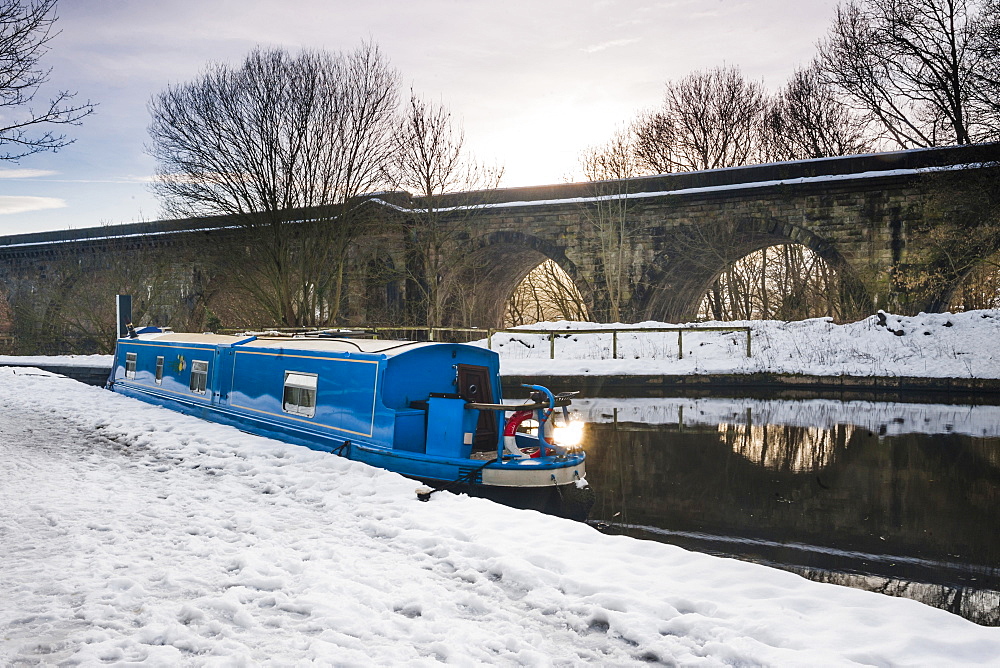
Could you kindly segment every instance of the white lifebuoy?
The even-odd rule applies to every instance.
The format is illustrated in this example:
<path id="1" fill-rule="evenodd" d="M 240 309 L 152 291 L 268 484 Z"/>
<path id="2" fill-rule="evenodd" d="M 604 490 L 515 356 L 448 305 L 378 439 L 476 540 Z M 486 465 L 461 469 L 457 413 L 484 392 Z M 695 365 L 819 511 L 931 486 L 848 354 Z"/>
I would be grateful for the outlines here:
<path id="1" fill-rule="evenodd" d="M 507 452 L 513 456 L 520 458 L 526 458 L 529 456 L 516 445 L 516 430 L 521 423 L 531 417 L 531 411 L 516 411 L 507 421 L 504 432 L 504 446 Z"/>

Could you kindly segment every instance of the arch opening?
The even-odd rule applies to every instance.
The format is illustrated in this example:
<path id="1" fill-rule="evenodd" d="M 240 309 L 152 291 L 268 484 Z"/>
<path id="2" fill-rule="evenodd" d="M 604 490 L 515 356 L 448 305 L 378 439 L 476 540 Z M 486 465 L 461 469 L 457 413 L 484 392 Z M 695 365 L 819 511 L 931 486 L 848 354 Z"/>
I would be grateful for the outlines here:
<path id="1" fill-rule="evenodd" d="M 806 229 L 763 216 L 758 218 L 729 219 L 712 225 L 680 227 L 645 277 L 642 312 L 646 319 L 677 322 L 707 319 L 729 320 L 767 318 L 796 319 L 829 315 L 839 320 L 849 320 L 857 315 L 871 313 L 872 296 L 850 263 L 828 242 Z"/>
<path id="2" fill-rule="evenodd" d="M 482 327 L 501 327 L 509 324 L 505 317 L 511 297 L 529 274 L 547 261 L 551 261 L 570 278 L 565 282 L 572 284 L 589 313 L 591 291 L 574 264 L 566 258 L 561 248 L 536 237 L 514 232 L 493 232 L 474 241 L 470 252 L 463 256 L 461 265 L 442 278 L 442 288 L 448 296 L 447 321 L 452 325 Z"/>
<path id="3" fill-rule="evenodd" d="M 849 315 L 850 307 L 845 301 L 842 278 L 836 267 L 805 245 L 796 242 L 772 245 L 752 252 L 733 262 L 727 264 L 710 283 L 699 304 L 697 314 L 699 320 L 795 320 L 828 316 L 840 321 Z"/>
<path id="4" fill-rule="evenodd" d="M 581 321 L 589 319 L 589 310 L 580 291 L 569 274 L 551 259 L 546 259 L 531 270 L 516 286 L 506 304 L 502 322 L 504 327 L 508 327 L 557 320 Z"/>

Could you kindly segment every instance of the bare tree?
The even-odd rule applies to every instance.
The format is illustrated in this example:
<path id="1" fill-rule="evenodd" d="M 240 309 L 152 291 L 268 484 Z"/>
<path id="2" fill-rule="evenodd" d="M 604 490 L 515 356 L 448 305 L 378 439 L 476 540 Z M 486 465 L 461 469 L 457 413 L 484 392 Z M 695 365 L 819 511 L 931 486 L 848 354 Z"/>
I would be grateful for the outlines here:
<path id="1" fill-rule="evenodd" d="M 54 31 L 56 0 L 3 0 L 0 4 L 0 160 L 14 161 L 32 154 L 49 150 L 55 151 L 75 141 L 53 130 L 50 126 L 79 125 L 82 119 L 94 112 L 91 102 L 73 104 L 74 93 L 60 91 L 39 109 L 28 108 L 50 76 L 51 70 L 40 66 L 40 60 L 48 50 L 48 43 L 59 33 Z"/>
<path id="2" fill-rule="evenodd" d="M 979 33 L 979 19 L 966 0 L 850 0 L 838 7 L 835 20 L 826 39 L 819 44 L 818 65 L 825 81 L 837 87 L 869 121 L 882 127 L 885 137 L 901 147 L 914 147 L 973 143 L 996 136 L 995 124 L 984 116 L 982 105 L 976 104 L 979 74 L 987 63 L 984 52 L 975 48 Z"/>
<path id="3" fill-rule="evenodd" d="M 621 321 L 635 287 L 634 264 L 631 251 L 636 237 L 640 232 L 636 207 L 631 203 L 628 196 L 633 185 L 630 180 L 642 173 L 633 138 L 627 131 L 619 131 L 605 145 L 588 149 L 581 156 L 580 160 L 584 175 L 591 183 L 592 201 L 582 205 L 584 215 L 598 239 L 598 258 L 604 285 L 604 304 L 594 305 L 604 312 L 600 317 L 607 317 L 613 322 Z"/>
<path id="4" fill-rule="evenodd" d="M 127 239 L 113 239 L 108 242 L 107 251 L 98 268 L 80 262 L 68 264 L 56 300 L 49 304 L 48 325 L 63 334 L 70 347 L 84 352 L 113 353 L 117 336 L 117 322 L 115 308 L 115 294 L 128 294 L 133 296 L 133 322 L 163 326 L 175 326 L 183 324 L 181 319 L 173 323 L 167 316 L 167 307 L 178 305 L 182 300 L 170 263 L 160 249 L 133 246 L 134 242 Z"/>
<path id="5" fill-rule="evenodd" d="M 337 318 L 343 292 L 344 269 L 349 245 L 360 232 L 365 209 L 359 197 L 383 184 L 383 169 L 391 147 L 398 96 L 397 76 L 374 43 L 367 43 L 352 52 L 335 54 L 307 50 L 295 57 L 280 49 L 254 49 L 238 68 L 213 63 L 195 82 L 171 86 L 150 101 L 152 146 L 148 150 L 159 162 L 154 188 L 168 213 L 179 217 L 224 214 L 246 230 L 245 254 L 235 254 L 231 270 L 276 323 L 289 326 L 327 324 Z"/>
<path id="6" fill-rule="evenodd" d="M 786 85 L 775 97 L 766 117 L 766 147 L 771 160 L 795 160 L 857 154 L 874 150 L 874 141 L 867 131 L 867 123 L 839 100 L 831 86 L 822 81 L 817 65 L 813 64 L 806 68 L 798 69 Z"/>
<path id="7" fill-rule="evenodd" d="M 1000 136 L 1000 0 L 987 0 L 983 3 L 979 18 L 973 47 L 979 66 L 972 72 L 976 79 L 975 96 L 974 101 L 981 111 L 981 122 L 989 128 L 988 136 L 994 139 Z"/>
<path id="8" fill-rule="evenodd" d="M 994 255 L 984 261 L 969 273 L 951 295 L 947 310 L 951 312 L 964 311 L 979 309 L 994 309 L 1000 307 L 1000 256 Z"/>
<path id="9" fill-rule="evenodd" d="M 415 207 L 402 218 L 408 251 L 407 261 L 410 287 L 417 292 L 424 309 L 423 318 L 427 326 L 440 326 L 445 323 L 449 303 L 454 301 L 457 283 L 446 282 L 445 277 L 473 271 L 471 255 L 454 253 L 455 243 L 469 237 L 473 220 L 485 204 L 481 192 L 474 199 L 457 194 L 448 198 L 446 206 L 439 204 L 442 195 L 464 191 L 495 189 L 502 175 L 502 169 L 482 166 L 464 152 L 464 132 L 444 105 L 428 102 L 412 93 L 396 133 L 389 169 L 394 185 L 415 195 Z"/>
<path id="10" fill-rule="evenodd" d="M 115 294 L 133 295 L 133 323 L 166 326 L 201 326 L 202 322 L 191 322 L 185 308 L 191 282 L 177 256 L 180 249 L 172 248 L 170 253 L 132 237 L 116 236 L 114 228 L 110 228 L 97 252 L 70 253 L 50 258 L 42 281 L 35 274 L 19 277 L 8 291 L 11 321 L 10 331 L 16 338 L 17 354 L 109 353 L 113 351 L 117 334 Z"/>
<path id="11" fill-rule="evenodd" d="M 719 67 L 706 71 L 692 73 L 677 81 L 668 83 L 664 102 L 661 108 L 640 118 L 634 125 L 637 157 L 645 168 L 657 173 L 711 169 L 742 165 L 756 161 L 761 154 L 763 142 L 763 115 L 765 108 L 765 93 L 762 83 L 747 81 L 738 68 Z"/>

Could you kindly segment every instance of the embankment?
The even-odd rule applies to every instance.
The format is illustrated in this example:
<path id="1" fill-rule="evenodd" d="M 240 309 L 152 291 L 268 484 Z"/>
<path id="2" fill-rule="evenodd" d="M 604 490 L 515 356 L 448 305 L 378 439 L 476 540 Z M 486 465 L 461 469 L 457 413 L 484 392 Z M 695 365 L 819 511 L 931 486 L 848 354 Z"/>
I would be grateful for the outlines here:
<path id="1" fill-rule="evenodd" d="M 579 391 L 585 397 L 672 396 L 716 396 L 797 399 L 820 398 L 848 400 L 899 401 L 926 401 L 948 403 L 1000 404 L 1000 378 L 947 378 L 900 376 L 896 377 L 874 376 L 828 376 L 770 373 L 738 374 L 630 375 L 504 375 L 503 382 L 505 393 L 515 397 L 521 384 L 542 384 L 556 391 Z"/>

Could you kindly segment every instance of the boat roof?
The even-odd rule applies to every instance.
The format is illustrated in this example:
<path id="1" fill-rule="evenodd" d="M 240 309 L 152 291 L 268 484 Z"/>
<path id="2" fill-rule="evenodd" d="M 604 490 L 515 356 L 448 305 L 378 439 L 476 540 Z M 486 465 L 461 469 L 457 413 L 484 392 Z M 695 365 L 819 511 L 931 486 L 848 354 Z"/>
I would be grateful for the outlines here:
<path id="1" fill-rule="evenodd" d="M 138 340 L 152 342 L 215 345 L 236 345 L 240 344 L 255 348 L 287 349 L 323 352 L 358 352 L 374 354 L 405 351 L 432 344 L 422 342 L 378 339 L 323 337 L 248 335 L 234 335 L 163 332 L 140 334 Z"/>
<path id="2" fill-rule="evenodd" d="M 165 343 L 196 343 L 217 345 L 220 344 L 233 344 L 249 337 L 244 337 L 229 335 L 224 335 L 209 333 L 198 334 L 194 333 L 183 333 L 165 332 L 163 333 L 146 333 L 138 335 L 138 339 L 142 341 L 153 341 Z"/>
<path id="3" fill-rule="evenodd" d="M 273 338 L 259 337 L 246 345 L 258 348 L 278 348 L 316 351 L 347 352 L 384 353 L 393 350 L 404 350 L 427 345 L 426 343 L 409 341 L 370 339 L 330 338 L 302 338 L 279 337 Z"/>

